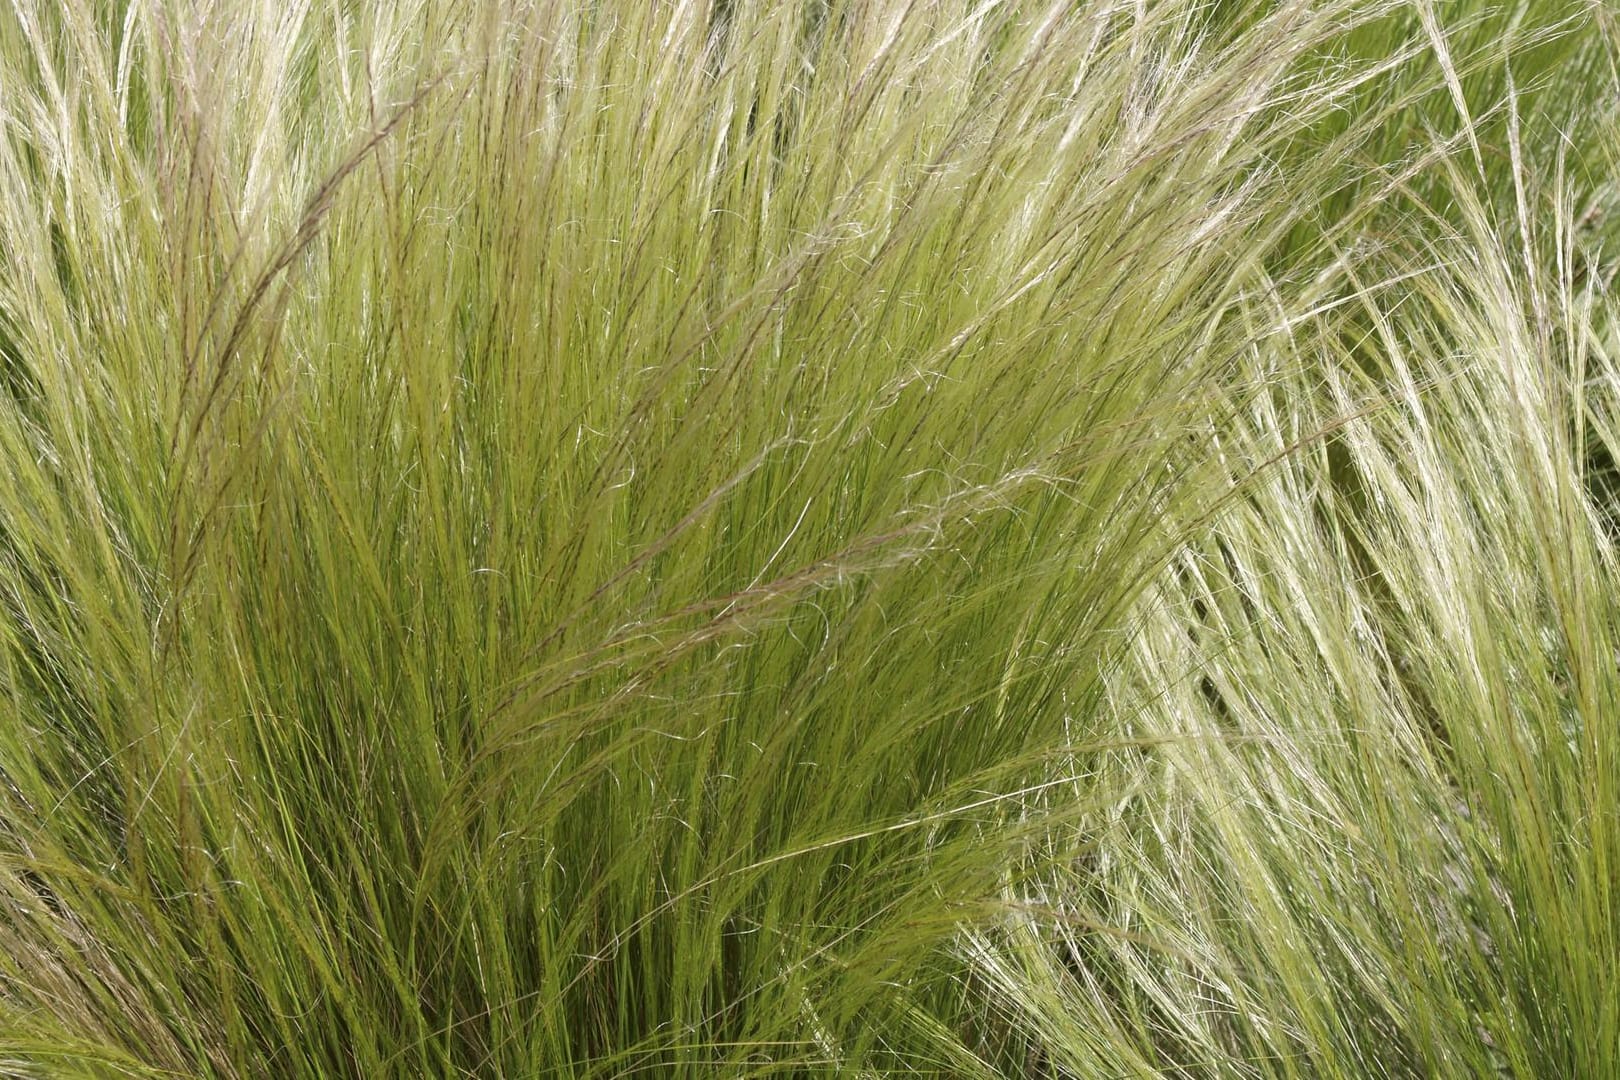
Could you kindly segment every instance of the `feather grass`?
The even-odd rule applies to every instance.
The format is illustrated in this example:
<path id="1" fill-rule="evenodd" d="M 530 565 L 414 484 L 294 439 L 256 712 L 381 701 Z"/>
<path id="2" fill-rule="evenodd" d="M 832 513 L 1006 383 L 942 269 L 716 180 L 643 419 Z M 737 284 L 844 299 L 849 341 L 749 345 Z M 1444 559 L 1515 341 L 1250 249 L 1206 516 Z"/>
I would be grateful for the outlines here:
<path id="1" fill-rule="evenodd" d="M 1611 14 L 1602 6 L 1302 0 L 1262 3 L 905 0 L 788 2 L 15 0 L 0 16 L 0 890 L 0 1072 L 20 1076 L 1609 1076 L 1620 1070 L 1615 951 L 1615 463 Z"/>

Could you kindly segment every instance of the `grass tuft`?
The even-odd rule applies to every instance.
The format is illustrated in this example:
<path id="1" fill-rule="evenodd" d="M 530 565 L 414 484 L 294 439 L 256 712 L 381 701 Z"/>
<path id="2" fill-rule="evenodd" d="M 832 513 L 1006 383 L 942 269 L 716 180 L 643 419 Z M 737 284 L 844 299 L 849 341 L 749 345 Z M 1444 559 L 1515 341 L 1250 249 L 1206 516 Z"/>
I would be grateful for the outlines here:
<path id="1" fill-rule="evenodd" d="M 13 0 L 0 15 L 0 1075 L 23 1077 L 493 1076 L 1598 1077 L 1620 1076 L 1620 502 L 1616 17 L 1604 4 L 1406 0 L 662 0 L 306 1 Z"/>

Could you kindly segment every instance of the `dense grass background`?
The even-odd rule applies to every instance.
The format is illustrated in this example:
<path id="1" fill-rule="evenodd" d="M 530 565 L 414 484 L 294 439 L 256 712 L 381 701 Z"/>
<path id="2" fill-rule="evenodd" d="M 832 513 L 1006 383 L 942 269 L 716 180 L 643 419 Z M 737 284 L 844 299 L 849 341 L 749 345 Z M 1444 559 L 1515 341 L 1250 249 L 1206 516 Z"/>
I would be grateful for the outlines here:
<path id="1" fill-rule="evenodd" d="M 1118 0 L 12 0 L 0 20 L 0 1075 L 23 1077 L 571 1076 L 1612 1077 L 1620 1074 L 1620 340 L 1615 302 L 1620 16 L 1605 0 Z"/>

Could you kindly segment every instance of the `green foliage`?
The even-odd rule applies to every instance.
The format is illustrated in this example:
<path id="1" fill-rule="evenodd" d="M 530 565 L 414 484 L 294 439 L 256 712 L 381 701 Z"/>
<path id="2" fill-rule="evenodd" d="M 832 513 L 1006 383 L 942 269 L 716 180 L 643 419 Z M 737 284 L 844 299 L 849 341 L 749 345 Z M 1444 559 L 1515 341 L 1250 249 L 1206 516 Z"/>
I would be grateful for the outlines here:
<path id="1" fill-rule="evenodd" d="M 1615 16 L 1598 2 L 939 0 L 294 0 L 15 0 L 0 23 L 0 1076 L 542 1076 L 1608 1077 L 1620 1074 L 1620 531 L 1620 343 L 1613 299 Z"/>

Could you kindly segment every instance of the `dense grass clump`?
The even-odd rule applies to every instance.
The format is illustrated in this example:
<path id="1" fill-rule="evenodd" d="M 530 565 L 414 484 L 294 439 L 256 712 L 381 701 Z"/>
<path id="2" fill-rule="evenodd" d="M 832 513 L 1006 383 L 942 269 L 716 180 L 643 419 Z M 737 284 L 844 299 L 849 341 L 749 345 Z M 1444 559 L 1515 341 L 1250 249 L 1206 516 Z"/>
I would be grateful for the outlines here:
<path id="1" fill-rule="evenodd" d="M 1620 1074 L 1620 314 L 1617 16 L 1602 0 L 767 0 L 13 0 L 0 17 L 0 1071 L 19 1077 L 813 1076 L 1609 1078 Z"/>

